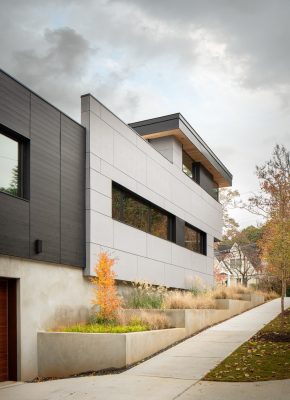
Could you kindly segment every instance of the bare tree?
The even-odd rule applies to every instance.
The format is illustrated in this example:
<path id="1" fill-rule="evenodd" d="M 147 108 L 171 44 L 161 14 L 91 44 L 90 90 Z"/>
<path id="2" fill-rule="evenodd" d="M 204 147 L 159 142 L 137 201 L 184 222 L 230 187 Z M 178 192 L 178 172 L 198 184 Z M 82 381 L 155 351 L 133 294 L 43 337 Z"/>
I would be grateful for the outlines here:
<path id="1" fill-rule="evenodd" d="M 234 218 L 230 217 L 229 212 L 230 209 L 232 209 L 236 208 L 236 201 L 238 197 L 239 199 L 239 192 L 236 190 L 226 189 L 228 188 L 222 188 L 224 189 L 220 189 L 219 196 L 219 200 L 222 206 L 223 220 L 223 230 L 224 236 L 229 237 L 231 237 L 237 233 L 239 225 L 235 220 Z"/>

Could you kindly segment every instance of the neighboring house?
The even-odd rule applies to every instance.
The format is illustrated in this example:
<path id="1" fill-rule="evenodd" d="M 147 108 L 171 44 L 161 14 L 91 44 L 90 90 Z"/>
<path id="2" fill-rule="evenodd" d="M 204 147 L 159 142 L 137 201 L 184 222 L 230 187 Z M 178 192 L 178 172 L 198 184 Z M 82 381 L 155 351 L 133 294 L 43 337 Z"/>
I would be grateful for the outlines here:
<path id="1" fill-rule="evenodd" d="M 233 284 L 234 285 L 236 284 L 236 280 L 233 276 L 226 263 L 216 255 L 214 257 L 214 272 L 215 284 L 219 286 L 225 286 L 229 287 Z"/>
<path id="2" fill-rule="evenodd" d="M 229 286 L 239 284 L 243 284 L 247 286 L 258 283 L 261 270 L 261 261 L 259 257 L 259 253 L 256 244 L 250 244 L 240 245 L 235 243 L 231 246 L 220 246 L 218 250 L 215 253 L 215 257 L 214 264 L 216 271 L 220 271 L 225 274 L 227 270 L 229 273 L 226 280 L 226 285 Z"/>
<path id="3" fill-rule="evenodd" d="M 211 286 L 213 282 L 213 244 L 215 239 L 221 239 L 222 223 L 222 211 L 217 199 L 217 188 L 231 185 L 232 176 L 180 113 L 127 125 L 89 94 L 81 97 L 81 124 L 76 122 L 2 71 L 0 71 L 0 315 L 3 320 L 0 326 L 0 379 L 31 379 L 37 375 L 37 331 L 79 321 L 85 321 L 91 309 L 91 289 L 89 278 L 93 274 L 100 250 L 105 250 L 118 259 L 115 270 L 119 282 L 141 280 L 174 288 L 189 288 L 196 276 Z"/>

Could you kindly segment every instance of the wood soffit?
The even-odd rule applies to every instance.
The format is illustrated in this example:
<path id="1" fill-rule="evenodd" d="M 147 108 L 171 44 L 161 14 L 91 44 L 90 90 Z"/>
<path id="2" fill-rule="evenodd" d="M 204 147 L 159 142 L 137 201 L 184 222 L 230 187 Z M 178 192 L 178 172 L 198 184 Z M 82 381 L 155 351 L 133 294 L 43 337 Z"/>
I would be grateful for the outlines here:
<path id="1" fill-rule="evenodd" d="M 179 128 L 177 129 L 169 130 L 160 132 L 156 132 L 148 134 L 142 134 L 143 138 L 147 140 L 150 139 L 154 139 L 169 136 L 174 136 L 182 145 L 183 150 L 190 155 L 190 156 L 194 161 L 199 162 L 213 175 L 214 180 L 218 185 L 220 187 L 227 187 L 232 184 L 226 180 L 221 174 L 209 161 L 193 143 L 189 139 Z"/>

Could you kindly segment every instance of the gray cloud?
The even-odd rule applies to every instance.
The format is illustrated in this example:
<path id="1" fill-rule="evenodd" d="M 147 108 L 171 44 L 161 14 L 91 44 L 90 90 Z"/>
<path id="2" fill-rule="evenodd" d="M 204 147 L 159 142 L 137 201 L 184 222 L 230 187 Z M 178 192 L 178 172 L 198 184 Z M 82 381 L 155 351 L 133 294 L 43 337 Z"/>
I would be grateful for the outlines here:
<path id="1" fill-rule="evenodd" d="M 12 58 L 10 66 L 12 73 L 26 84 L 59 107 L 71 114 L 75 115 L 79 115 L 79 97 L 82 92 L 82 85 L 79 78 L 86 73 L 86 65 L 91 57 L 96 54 L 96 50 L 91 48 L 88 41 L 73 29 L 66 27 L 55 29 L 45 29 L 43 34 L 39 40 L 40 44 L 34 49 L 17 50 L 12 53 Z"/>
<path id="2" fill-rule="evenodd" d="M 267 89 L 273 88 L 279 92 L 286 86 L 289 90 L 290 80 L 290 26 L 289 22 L 290 4 L 289 0 L 243 0 L 239 1 L 225 0 L 212 1 L 208 0 L 186 0 L 179 2 L 172 0 L 161 0 L 157 1 L 147 0 L 111 0 L 112 3 L 128 5 L 130 3 L 133 9 L 138 11 L 149 17 L 156 18 L 172 27 L 182 27 L 188 34 L 199 29 L 205 30 L 216 42 L 225 44 L 225 55 L 242 68 L 242 73 L 238 78 L 240 83 L 249 88 L 258 89 L 263 88 Z M 178 54 L 180 50 L 177 46 L 175 50 Z"/>
<path id="3" fill-rule="evenodd" d="M 52 76 L 68 75 L 72 78 L 77 76 L 84 72 L 84 68 L 90 56 L 95 51 L 90 48 L 88 41 L 74 30 L 67 27 L 57 29 L 45 29 L 42 46 L 47 49 L 44 55 L 40 54 L 34 49 L 13 52 L 15 65 L 14 69 L 20 68 L 28 81 L 35 81 L 36 78 L 41 79 Z"/>
<path id="4" fill-rule="evenodd" d="M 265 161 L 271 154 L 271 147 L 277 142 L 286 144 L 289 140 L 290 78 L 290 0 L 173 0 L 52 0 L 44 2 L 33 0 L 0 0 L 1 67 L 9 73 L 67 113 L 78 120 L 80 115 L 80 95 L 89 91 L 126 121 L 131 121 L 178 111 L 182 112 L 235 175 L 235 185 L 244 192 L 255 187 L 254 165 Z"/>

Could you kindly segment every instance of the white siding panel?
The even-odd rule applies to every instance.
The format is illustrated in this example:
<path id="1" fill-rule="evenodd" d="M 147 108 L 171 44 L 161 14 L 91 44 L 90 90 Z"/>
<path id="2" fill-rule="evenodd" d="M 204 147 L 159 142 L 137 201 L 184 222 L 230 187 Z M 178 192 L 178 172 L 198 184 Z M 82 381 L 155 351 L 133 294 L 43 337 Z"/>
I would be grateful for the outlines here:
<path id="1" fill-rule="evenodd" d="M 101 109 L 101 119 L 104 121 L 111 127 L 116 131 L 118 132 L 124 137 L 135 145 L 136 145 L 136 133 L 122 121 L 110 111 L 105 107 L 102 104 Z"/>
<path id="2" fill-rule="evenodd" d="M 183 268 L 179 267 L 173 265 L 165 264 L 165 285 L 168 287 L 184 288 L 185 286 L 185 272 Z"/>
<path id="3" fill-rule="evenodd" d="M 90 168 L 94 169 L 96 171 L 100 172 L 101 161 L 102 160 L 93 153 L 88 153 L 89 155 L 89 160 Z"/>
<path id="4" fill-rule="evenodd" d="M 167 199 L 171 200 L 171 176 L 165 169 L 161 168 L 160 167 L 156 162 L 152 161 L 148 163 L 147 164 L 147 183 L 148 187 L 152 188 L 152 190 L 160 194 Z"/>
<path id="5" fill-rule="evenodd" d="M 192 251 L 189 250 L 178 245 L 172 244 L 172 264 L 177 265 L 179 265 L 185 268 L 192 268 Z"/>
<path id="6" fill-rule="evenodd" d="M 90 151 L 100 158 L 105 160 L 108 162 L 113 163 L 113 157 L 114 135 L 114 130 L 102 120 L 97 116 L 93 112 L 90 115 Z"/>
<path id="7" fill-rule="evenodd" d="M 146 158 L 145 154 L 136 148 L 132 143 L 125 139 L 119 134 L 116 132 L 114 136 L 114 165 L 117 169 L 130 176 L 137 180 L 146 184 Z"/>
<path id="8" fill-rule="evenodd" d="M 96 191 L 105 195 L 109 197 L 111 197 L 112 189 L 111 180 L 102 174 L 96 171 L 91 169 L 90 172 L 90 178 L 89 187 Z"/>
<path id="9" fill-rule="evenodd" d="M 192 259 L 192 269 L 197 272 L 207 273 L 207 257 L 203 255 L 194 252 L 193 251 L 191 255 Z"/>
<path id="10" fill-rule="evenodd" d="M 128 189 L 134 192 L 136 191 L 136 180 L 116 168 L 105 161 L 101 160 L 101 172 L 102 174 L 110 179 L 110 185 L 112 185 L 112 180 L 122 185 Z"/>
<path id="11" fill-rule="evenodd" d="M 146 256 L 146 249 L 147 243 L 146 236 L 148 236 L 144 232 L 122 223 L 113 220 L 114 224 L 114 247 L 119 250 L 120 250 L 134 254 Z"/>
<path id="12" fill-rule="evenodd" d="M 138 269 L 137 256 L 126 252 L 116 250 L 112 250 L 112 256 L 116 258 L 116 263 L 114 267 L 114 270 L 116 274 L 116 278 L 120 280 L 131 281 L 137 280 L 138 278 Z"/>
<path id="13" fill-rule="evenodd" d="M 113 247 L 113 222 L 112 218 L 91 210 L 90 213 L 91 222 L 90 233 L 90 242 L 102 245 L 102 246 Z"/>
<path id="14" fill-rule="evenodd" d="M 165 281 L 164 268 L 164 264 L 161 262 L 156 261 L 151 259 L 142 257 L 138 257 L 138 281 L 144 281 L 159 285 L 164 285 Z"/>
<path id="15" fill-rule="evenodd" d="M 148 234 L 147 237 L 147 257 L 156 260 L 164 262 L 171 263 L 171 248 L 172 246 L 171 242 L 167 241 L 168 240 L 161 239 L 152 235 Z"/>
<path id="16" fill-rule="evenodd" d="M 110 217 L 112 216 L 112 200 L 111 198 L 93 190 L 90 190 L 90 196 L 91 206 L 90 208 L 94 211 L 96 211 L 102 214 L 106 215 Z"/>

